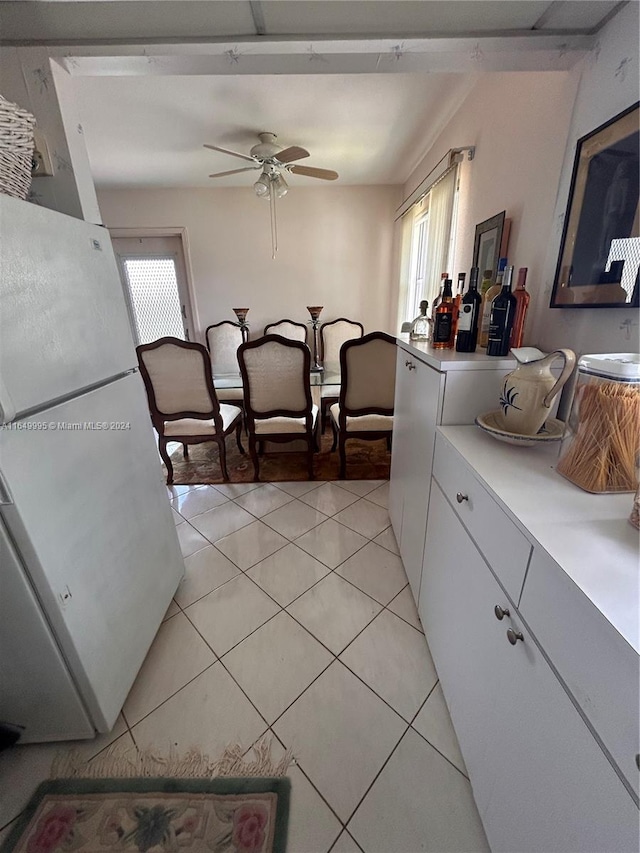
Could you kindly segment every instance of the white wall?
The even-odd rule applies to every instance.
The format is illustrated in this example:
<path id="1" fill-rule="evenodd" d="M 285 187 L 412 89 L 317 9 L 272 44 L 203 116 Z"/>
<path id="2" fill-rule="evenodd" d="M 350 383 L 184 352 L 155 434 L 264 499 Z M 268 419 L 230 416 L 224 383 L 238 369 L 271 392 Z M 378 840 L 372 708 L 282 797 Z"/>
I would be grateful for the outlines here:
<path id="1" fill-rule="evenodd" d="M 524 341 L 547 350 L 568 346 L 578 353 L 591 352 L 639 351 L 638 309 L 549 309 L 577 139 L 639 100 L 638 28 L 639 3 L 633 2 L 616 15 L 602 31 L 596 47 L 579 67 L 570 72 L 484 74 L 478 77 L 478 83 L 404 186 L 403 197 L 407 196 L 450 148 L 476 144 L 476 159 L 463 163 L 461 181 L 461 206 L 458 224 L 456 261 L 452 272 L 470 269 L 476 224 L 504 209 L 513 221 L 508 253 L 511 264 L 529 267 L 528 288 L 532 294 Z"/>
<path id="2" fill-rule="evenodd" d="M 137 228 L 186 227 L 188 236 L 195 297 L 195 321 L 201 335 L 208 324 L 234 317 L 232 307 L 250 307 L 248 320 L 255 334 L 268 322 L 286 317 L 304 322 L 310 319 L 306 305 L 324 305 L 321 321 L 343 316 L 363 322 L 366 331 L 389 330 L 390 298 L 395 271 L 392 263 L 393 213 L 400 199 L 399 186 L 299 188 L 292 185 L 289 194 L 277 203 L 279 249 L 275 261 L 271 258 L 269 204 L 256 197 L 250 184 L 245 188 L 129 190 L 99 190 L 98 199 L 104 223 L 111 228 Z"/>
<path id="3" fill-rule="evenodd" d="M 476 145 L 473 161 L 464 160 L 461 166 L 459 210 L 455 262 L 450 272 L 454 275 L 471 267 L 476 224 L 504 210 L 512 222 L 508 251 L 509 261 L 517 267 L 528 267 L 528 288 L 532 293 L 532 303 L 541 297 L 545 257 L 562 162 L 577 84 L 577 75 L 570 72 L 512 72 L 480 74 L 474 88 L 405 185 L 403 195 L 408 195 L 451 147 Z"/>
<path id="4" fill-rule="evenodd" d="M 560 346 L 567 346 L 579 353 L 640 351 L 639 309 L 549 309 L 549 305 L 561 238 L 563 221 L 567 203 L 577 140 L 636 102 L 640 96 L 639 59 L 639 3 L 631 2 L 602 31 L 597 47 L 584 63 L 566 148 L 553 218 L 553 228 L 548 242 L 544 268 L 542 293 L 532 320 L 533 333 L 542 348 L 550 350 Z"/>

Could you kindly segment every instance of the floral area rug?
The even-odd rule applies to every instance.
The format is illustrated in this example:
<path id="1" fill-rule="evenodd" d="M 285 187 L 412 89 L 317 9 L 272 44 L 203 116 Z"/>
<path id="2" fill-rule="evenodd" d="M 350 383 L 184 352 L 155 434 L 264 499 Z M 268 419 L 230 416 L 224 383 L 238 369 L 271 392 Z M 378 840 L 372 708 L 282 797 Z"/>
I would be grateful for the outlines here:
<path id="1" fill-rule="evenodd" d="M 219 461 L 218 449 L 215 441 L 189 446 L 189 458 L 184 461 L 181 444 L 171 455 L 175 485 L 215 484 L 223 482 Z M 349 439 L 346 446 L 347 454 L 346 479 L 389 479 L 391 455 L 387 447 L 386 439 L 371 441 Z M 266 452 L 260 459 L 260 480 L 264 482 L 279 482 L 307 480 L 306 453 L 286 451 Z M 333 438 L 329 428 L 322 437 L 320 453 L 314 454 L 314 472 L 316 480 L 327 481 L 339 479 L 339 454 L 330 450 Z M 227 465 L 231 483 L 253 482 L 253 466 L 249 455 L 244 456 L 239 453 L 233 435 L 227 438 Z M 243 435 L 243 445 L 248 452 L 247 437 Z"/>
<path id="2" fill-rule="evenodd" d="M 2 846 L 2 853 L 51 853 L 115 851 L 143 851 L 150 853 L 185 850 L 212 853 L 285 853 L 289 804 L 290 782 L 285 778 L 229 778 L 205 779 L 149 778 L 124 779 L 58 779 L 45 782 L 38 788 L 18 824 Z"/>

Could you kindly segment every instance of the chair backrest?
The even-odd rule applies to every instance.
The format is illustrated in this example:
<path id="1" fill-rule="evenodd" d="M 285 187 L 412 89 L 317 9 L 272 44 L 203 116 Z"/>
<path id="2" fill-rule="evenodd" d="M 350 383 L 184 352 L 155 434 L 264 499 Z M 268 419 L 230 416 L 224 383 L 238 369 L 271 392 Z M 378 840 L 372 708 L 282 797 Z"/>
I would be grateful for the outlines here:
<path id="1" fill-rule="evenodd" d="M 339 318 L 335 320 L 327 323 L 323 323 L 320 328 L 321 350 L 321 358 L 323 362 L 339 364 L 340 350 L 343 343 L 349 340 L 362 337 L 364 333 L 364 328 L 361 323 L 343 318 Z"/>
<path id="2" fill-rule="evenodd" d="M 199 343 L 183 341 L 173 337 L 163 337 L 153 342 L 136 347 L 139 366 L 144 383 L 154 426 L 162 433 L 164 421 L 188 417 L 215 420 L 216 430 L 221 428 L 219 405 L 213 385 L 209 355 L 205 347 Z"/>
<path id="3" fill-rule="evenodd" d="M 264 331 L 264 335 L 278 335 L 296 341 L 301 341 L 308 344 L 308 329 L 305 324 L 286 319 L 265 326 Z"/>
<path id="4" fill-rule="evenodd" d="M 237 359 L 237 348 L 248 339 L 244 328 L 240 324 L 233 321 L 223 321 L 206 327 L 205 338 L 214 372 L 226 373 L 236 372 L 238 364 Z"/>
<path id="5" fill-rule="evenodd" d="M 269 335 L 243 344 L 238 351 L 238 359 L 243 380 L 245 410 L 250 423 L 257 417 L 273 417 L 277 416 L 298 417 L 308 416 L 310 426 L 312 403 L 310 384 L 310 350 L 304 343 L 290 340 L 278 335 Z"/>
<path id="6" fill-rule="evenodd" d="M 370 413 L 389 415 L 393 414 L 394 406 L 396 359 L 396 340 L 385 332 L 373 332 L 360 338 L 347 341 L 342 345 L 340 353 L 341 374 L 340 407 L 340 417 L 355 416 Z"/>

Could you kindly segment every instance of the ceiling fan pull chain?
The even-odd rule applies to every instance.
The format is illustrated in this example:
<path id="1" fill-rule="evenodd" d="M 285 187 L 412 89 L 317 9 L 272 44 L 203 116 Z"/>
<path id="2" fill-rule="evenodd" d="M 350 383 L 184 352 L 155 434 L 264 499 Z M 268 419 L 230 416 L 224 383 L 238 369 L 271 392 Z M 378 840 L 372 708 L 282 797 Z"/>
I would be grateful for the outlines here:
<path id="1" fill-rule="evenodd" d="M 277 251 L 277 229 L 276 206 L 276 195 L 275 188 L 272 184 L 270 195 L 271 231 L 272 249 L 272 259 L 275 259 Z"/>

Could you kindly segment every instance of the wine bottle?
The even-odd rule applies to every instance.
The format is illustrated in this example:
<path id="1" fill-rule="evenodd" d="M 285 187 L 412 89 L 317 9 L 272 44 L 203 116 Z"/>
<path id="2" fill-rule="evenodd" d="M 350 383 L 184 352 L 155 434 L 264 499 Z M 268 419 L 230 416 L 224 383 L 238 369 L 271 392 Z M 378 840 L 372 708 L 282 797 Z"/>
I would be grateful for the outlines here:
<path id="1" fill-rule="evenodd" d="M 469 288 L 466 294 L 462 297 L 458 320 L 457 331 L 456 350 L 460 352 L 475 352 L 478 334 L 478 327 L 482 298 L 477 288 L 479 268 L 474 266 L 470 271 Z"/>
<path id="2" fill-rule="evenodd" d="M 453 316 L 454 306 L 452 292 L 452 280 L 447 278 L 444 283 L 442 301 L 437 307 L 434 320 L 433 337 L 433 347 L 437 349 L 453 348 L 453 337 Z"/>
<path id="3" fill-rule="evenodd" d="M 515 314 L 511 336 L 510 348 L 517 348 L 522 345 L 524 326 L 526 315 L 530 300 L 530 294 L 525 288 L 528 267 L 519 269 L 517 286 L 513 294 L 517 301 Z"/>
<path id="4" fill-rule="evenodd" d="M 507 258 L 500 258 L 496 275 L 496 281 L 485 293 L 482 305 L 481 312 L 479 340 L 480 346 L 486 348 L 488 341 L 491 307 L 493 299 L 500 293 L 502 286 L 502 282 L 505 268 L 507 264 Z"/>
<path id="5" fill-rule="evenodd" d="M 421 341 L 425 342 L 429 340 L 429 334 L 430 328 L 429 319 L 427 315 L 427 310 L 429 304 L 427 300 L 420 301 L 420 313 L 414 320 L 411 325 L 410 332 L 410 340 Z"/>
<path id="6" fill-rule="evenodd" d="M 504 356 L 508 355 L 512 327 L 513 325 L 517 301 L 511 290 L 514 266 L 510 266 L 505 270 L 503 285 L 501 291 L 492 302 L 487 350 L 487 356 Z"/>
<path id="7" fill-rule="evenodd" d="M 464 290 L 464 286 L 466 277 L 466 273 L 462 272 L 458 274 L 458 278 L 454 300 L 453 325 L 454 323 L 453 334 L 453 340 L 456 337 L 460 306 Z"/>

